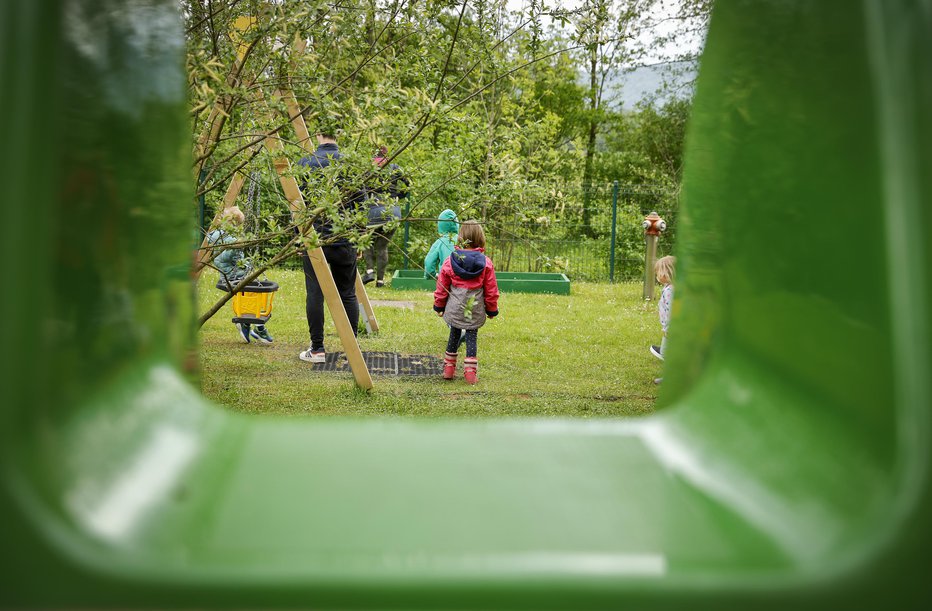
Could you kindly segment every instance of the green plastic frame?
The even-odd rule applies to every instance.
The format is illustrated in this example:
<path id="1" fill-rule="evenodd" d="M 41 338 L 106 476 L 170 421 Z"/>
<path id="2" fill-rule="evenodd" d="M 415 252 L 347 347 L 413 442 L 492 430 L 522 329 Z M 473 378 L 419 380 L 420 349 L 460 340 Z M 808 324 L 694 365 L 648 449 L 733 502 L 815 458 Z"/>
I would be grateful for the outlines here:
<path id="1" fill-rule="evenodd" d="M 310 420 L 237 415 L 205 401 L 183 371 L 195 339 L 190 263 L 192 193 L 180 19 L 173 1 L 100 2 L 7 2 L 0 7 L 0 121 L 6 144 L 0 151 L 5 215 L 0 230 L 8 286 L 30 288 L 2 302 L 4 326 L 0 420 L 0 538 L 3 542 L 0 606 L 101 608 L 314 607 L 745 609 L 929 608 L 930 490 L 930 304 L 932 201 L 932 48 L 928 3 L 921 0 L 718 0 L 689 131 L 674 315 L 660 413 L 640 420 L 520 420 L 516 421 Z"/>

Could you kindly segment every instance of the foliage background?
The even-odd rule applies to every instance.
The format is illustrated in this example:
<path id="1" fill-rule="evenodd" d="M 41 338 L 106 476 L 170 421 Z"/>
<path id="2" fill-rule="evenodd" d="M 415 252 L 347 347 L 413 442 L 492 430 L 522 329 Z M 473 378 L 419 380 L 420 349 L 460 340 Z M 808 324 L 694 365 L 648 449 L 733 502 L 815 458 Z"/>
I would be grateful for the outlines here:
<path id="1" fill-rule="evenodd" d="M 342 152 L 358 175 L 370 174 L 372 153 L 384 144 L 412 182 L 409 205 L 411 267 L 417 267 L 436 236 L 434 219 L 445 207 L 485 223 L 491 252 L 499 269 L 562 270 L 576 278 L 607 279 L 612 182 L 619 181 L 617 267 L 623 279 L 642 275 L 643 243 L 640 220 L 648 210 L 658 210 L 672 226 L 663 247 L 673 249 L 684 136 L 690 104 L 688 95 L 623 111 L 617 104 L 619 72 L 656 60 L 674 36 L 704 27 L 711 3 L 688 0 L 663 21 L 681 25 L 660 36 L 653 0 L 587 0 L 570 9 L 531 0 L 514 12 L 504 0 L 311 2 L 243 0 L 186 0 L 181 4 L 187 21 L 189 91 L 198 197 L 191 213 L 208 225 L 234 172 L 249 176 L 238 203 L 249 214 L 246 236 L 254 260 L 272 256 L 288 240 L 291 219 L 268 153 L 256 145 L 270 131 L 286 145 L 286 156 L 295 161 L 305 154 L 291 129 L 283 105 L 272 94 L 278 86 L 293 88 L 311 130 L 337 128 Z M 401 267 L 400 236 L 394 242 L 392 266 Z M 296 41 L 307 41 L 306 49 L 295 53 Z M 356 237 L 365 247 L 367 236 Z"/>
<path id="2" fill-rule="evenodd" d="M 299 270 L 276 270 L 275 279 L 282 286 L 275 297 L 273 316 L 268 326 L 276 341 L 272 344 L 243 343 L 230 319 L 230 308 L 208 321 L 200 331 L 200 381 L 205 395 L 239 412 L 309 416 L 517 417 L 530 416 L 607 417 L 643 415 L 652 412 L 659 387 L 652 382 L 660 374 L 662 363 L 648 353 L 649 344 L 660 341 L 656 304 L 643 301 L 639 284 L 574 283 L 571 296 L 502 293 L 499 314 L 479 331 L 479 383 L 472 387 L 463 380 L 461 348 L 457 379 L 447 382 L 436 376 L 418 377 L 374 376 L 375 390 L 369 394 L 355 389 L 350 373 L 321 372 L 295 355 L 306 346 L 307 322 L 304 313 L 304 285 Z M 433 312 L 431 292 L 374 288 L 368 291 L 372 300 L 408 300 L 412 309 L 374 305 L 379 322 L 386 332 L 373 336 L 359 334 L 362 351 L 441 356 L 445 347 L 449 329 Z M 216 298 L 217 289 L 201 282 L 197 292 L 202 309 Z M 339 351 L 339 340 L 328 316 L 325 341 L 329 350 Z"/>

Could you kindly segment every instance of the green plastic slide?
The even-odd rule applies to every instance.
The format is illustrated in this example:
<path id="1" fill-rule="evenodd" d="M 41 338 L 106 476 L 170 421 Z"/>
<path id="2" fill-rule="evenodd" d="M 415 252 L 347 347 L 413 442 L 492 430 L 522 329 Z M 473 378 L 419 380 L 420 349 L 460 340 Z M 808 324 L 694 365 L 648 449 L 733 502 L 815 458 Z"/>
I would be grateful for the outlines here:
<path id="1" fill-rule="evenodd" d="M 235 414 L 205 400 L 183 372 L 183 360 L 196 340 L 189 268 L 193 197 L 181 20 L 174 0 L 51 0 L 0 4 L 0 172 L 4 277 L 0 428 L 0 607 L 105 608 L 322 607 L 728 609 L 931 608 L 932 498 L 930 479 L 932 276 L 932 5 L 926 0 L 717 0 L 689 132 L 674 317 L 659 414 L 644 419 L 473 421 L 294 419 Z"/>

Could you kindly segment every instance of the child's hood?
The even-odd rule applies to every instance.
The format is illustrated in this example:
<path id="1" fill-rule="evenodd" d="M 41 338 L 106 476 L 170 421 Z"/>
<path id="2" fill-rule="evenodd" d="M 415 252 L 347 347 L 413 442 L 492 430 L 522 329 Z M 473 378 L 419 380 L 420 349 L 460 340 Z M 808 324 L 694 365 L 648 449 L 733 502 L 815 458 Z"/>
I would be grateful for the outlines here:
<path id="1" fill-rule="evenodd" d="M 438 234 L 442 235 L 447 234 L 457 234 L 459 230 L 458 218 L 455 212 L 449 209 L 446 209 L 441 212 L 438 218 Z"/>
<path id="2" fill-rule="evenodd" d="M 451 254 L 449 258 L 452 270 L 455 275 L 464 279 L 472 279 L 477 277 L 482 274 L 486 266 L 487 260 L 481 248 L 473 250 L 456 250 Z"/>

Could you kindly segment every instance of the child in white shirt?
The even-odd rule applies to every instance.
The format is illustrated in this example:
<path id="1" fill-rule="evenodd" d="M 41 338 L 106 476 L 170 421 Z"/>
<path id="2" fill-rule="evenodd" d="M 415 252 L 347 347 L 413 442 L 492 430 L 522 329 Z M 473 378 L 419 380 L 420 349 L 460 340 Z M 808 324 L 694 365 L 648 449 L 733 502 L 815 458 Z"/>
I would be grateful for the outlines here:
<path id="1" fill-rule="evenodd" d="M 664 360 L 664 356 L 668 329 L 671 313 L 674 290 L 673 282 L 675 275 L 675 268 L 676 258 L 672 256 L 666 256 L 656 261 L 654 268 L 657 281 L 663 285 L 658 306 L 658 312 L 663 334 L 661 344 L 650 346 L 650 352 L 660 360 Z"/>

